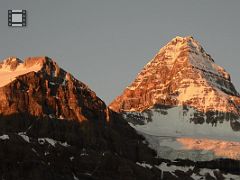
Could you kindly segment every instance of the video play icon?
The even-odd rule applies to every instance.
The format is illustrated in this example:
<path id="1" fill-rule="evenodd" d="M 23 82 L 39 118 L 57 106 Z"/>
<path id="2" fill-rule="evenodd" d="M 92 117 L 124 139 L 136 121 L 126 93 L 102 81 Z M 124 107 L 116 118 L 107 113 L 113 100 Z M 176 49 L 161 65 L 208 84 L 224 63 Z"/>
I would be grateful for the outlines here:
<path id="1" fill-rule="evenodd" d="M 8 10 L 8 26 L 13 27 L 22 27 L 26 26 L 26 21 L 27 17 L 26 10 Z"/>

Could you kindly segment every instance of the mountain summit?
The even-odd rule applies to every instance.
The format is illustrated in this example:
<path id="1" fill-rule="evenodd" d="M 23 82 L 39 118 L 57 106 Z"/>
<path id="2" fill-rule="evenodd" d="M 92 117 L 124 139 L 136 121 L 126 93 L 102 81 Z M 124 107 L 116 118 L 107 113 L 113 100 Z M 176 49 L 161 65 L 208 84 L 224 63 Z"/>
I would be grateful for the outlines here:
<path id="1" fill-rule="evenodd" d="M 145 144 L 143 142 L 143 137 L 136 134 L 135 130 L 128 125 L 126 121 L 121 118 L 121 116 L 109 110 L 105 104 L 88 86 L 76 79 L 69 73 L 60 68 L 55 61 L 48 57 L 30 57 L 22 61 L 15 57 L 11 57 L 4 60 L 0 63 L 0 155 L 0 170 L 1 178 L 6 179 L 33 179 L 37 180 L 46 179 L 56 180 L 97 179 L 155 179 L 160 174 L 160 170 L 153 172 L 144 168 L 135 163 L 141 161 L 152 163 L 156 153 Z"/>
<path id="2" fill-rule="evenodd" d="M 210 55 L 206 53 L 200 43 L 190 36 L 188 37 L 177 37 L 173 39 L 157 53 L 155 57 L 145 66 L 137 76 L 133 83 L 124 90 L 123 94 L 118 97 L 110 104 L 110 108 L 116 111 L 142 111 L 152 107 L 157 104 L 172 105 L 186 105 L 194 108 L 202 112 L 212 111 L 229 112 L 240 115 L 240 111 L 239 107 L 240 103 L 240 97 L 231 81 L 229 73 L 224 70 L 223 68 L 216 64 Z"/>
<path id="3" fill-rule="evenodd" d="M 205 159 L 211 160 L 217 157 L 240 159 L 240 154 L 235 148 L 239 148 L 240 114 L 240 96 L 231 81 L 229 73 L 223 68 L 216 64 L 213 59 L 193 37 L 176 37 L 160 50 L 155 56 L 138 74 L 133 83 L 126 88 L 123 93 L 112 102 L 109 107 L 116 112 L 120 112 L 123 116 L 139 133 L 144 135 L 150 144 L 151 147 L 155 149 L 160 157 L 167 158 L 172 160 L 184 158 L 191 159 L 195 161 L 201 161 Z M 220 149 L 219 144 L 222 144 Z"/>
<path id="4" fill-rule="evenodd" d="M 9 115 L 15 113 L 27 113 L 34 116 L 45 116 L 63 119 L 72 119 L 82 121 L 89 119 L 105 119 L 108 111 L 103 101 L 98 98 L 94 92 L 89 89 L 86 85 L 76 79 L 69 73 L 60 68 L 53 60 L 47 57 L 30 57 L 23 61 L 19 60 L 18 58 L 10 57 L 2 62 L 0 65 L 0 101 L 1 99 L 0 112 L 1 115 Z"/>

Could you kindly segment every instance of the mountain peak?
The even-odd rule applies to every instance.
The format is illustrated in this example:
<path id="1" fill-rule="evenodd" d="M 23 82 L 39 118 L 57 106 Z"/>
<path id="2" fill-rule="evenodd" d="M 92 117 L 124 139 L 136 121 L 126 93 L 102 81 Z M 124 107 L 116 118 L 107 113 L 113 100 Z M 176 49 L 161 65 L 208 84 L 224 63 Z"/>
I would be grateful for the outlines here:
<path id="1" fill-rule="evenodd" d="M 22 61 L 16 59 L 18 58 L 10 58 L 3 61 L 0 68 L 0 98 L 2 105 L 0 108 L 0 114 L 9 115 L 16 113 L 27 113 L 33 116 L 46 116 L 52 118 L 76 120 L 83 121 L 89 119 L 93 119 L 101 116 L 101 119 L 104 119 L 107 112 L 105 103 L 99 98 L 96 95 L 88 86 L 76 79 L 69 73 L 60 68 L 55 61 L 48 57 L 42 56 L 44 57 L 29 57 Z M 17 62 L 16 68 L 10 68 L 11 64 Z"/>
<path id="2" fill-rule="evenodd" d="M 187 36 L 183 37 L 181 36 L 177 36 L 170 41 L 190 41 L 194 40 L 193 36 Z"/>
<path id="3" fill-rule="evenodd" d="M 186 51 L 190 53 L 201 53 L 205 56 L 206 56 L 210 57 L 208 59 L 212 61 L 214 60 L 204 51 L 204 50 L 200 43 L 195 39 L 191 36 L 182 37 L 178 36 L 177 36 L 174 38 L 165 45 L 164 47 L 159 50 L 159 54 L 160 53 L 167 51 L 173 53 L 178 53 L 184 51 Z"/>
<path id="4" fill-rule="evenodd" d="M 224 112 L 229 112 L 240 113 L 239 105 L 240 103 L 240 98 L 231 81 L 229 73 L 225 71 L 225 69 L 216 64 L 209 54 L 208 55 L 198 41 L 197 41 L 190 36 L 184 37 L 178 37 L 180 36 L 174 38 L 155 55 L 155 56 L 138 74 L 133 83 L 126 88 L 122 95 L 116 98 L 110 105 L 111 108 L 116 111 L 142 111 L 159 104 L 170 105 L 187 105 L 195 108 L 201 111 L 216 110 Z"/>
<path id="5" fill-rule="evenodd" d="M 26 74 L 30 72 L 37 72 L 43 69 L 49 73 L 57 73 L 59 72 L 59 68 L 56 62 L 54 62 L 51 58 L 44 56 L 40 57 L 29 57 L 27 58 L 23 61 L 19 59 L 16 57 L 10 57 L 0 62 L 0 74 L 1 78 L 0 87 L 2 87 L 13 81 L 18 76 Z"/>
<path id="6" fill-rule="evenodd" d="M 5 68 L 6 68 L 10 70 L 15 70 L 18 65 L 24 62 L 16 57 L 9 57 L 5 59 L 1 62 L 0 63 L 0 69 Z"/>
<path id="7" fill-rule="evenodd" d="M 45 64 L 51 63 L 55 63 L 56 64 L 52 59 L 46 56 L 40 56 L 38 57 L 27 57 L 24 61 L 24 65 L 28 67 L 33 65 L 35 64 L 39 64 L 43 66 Z"/>
<path id="8" fill-rule="evenodd" d="M 27 57 L 24 61 L 16 57 L 12 56 L 5 59 L 0 62 L 0 68 L 1 70 L 10 71 L 14 71 L 19 67 L 17 66 L 21 66 L 25 68 L 29 68 L 30 67 L 39 64 L 37 65 L 42 66 L 47 63 L 54 62 L 51 58 L 45 56 L 35 57 Z"/>
<path id="9" fill-rule="evenodd" d="M 14 61 L 21 62 L 23 61 L 18 58 L 14 56 L 11 56 L 3 60 L 4 63 L 11 62 L 16 62 Z"/>
<path id="10" fill-rule="evenodd" d="M 200 45 L 198 41 L 193 38 L 193 36 L 187 36 L 183 37 L 179 36 L 176 36 L 176 37 L 172 39 L 168 42 L 166 46 L 173 44 L 175 45 L 178 44 L 186 44 L 190 45 L 192 42 L 192 44 L 196 44 Z"/>

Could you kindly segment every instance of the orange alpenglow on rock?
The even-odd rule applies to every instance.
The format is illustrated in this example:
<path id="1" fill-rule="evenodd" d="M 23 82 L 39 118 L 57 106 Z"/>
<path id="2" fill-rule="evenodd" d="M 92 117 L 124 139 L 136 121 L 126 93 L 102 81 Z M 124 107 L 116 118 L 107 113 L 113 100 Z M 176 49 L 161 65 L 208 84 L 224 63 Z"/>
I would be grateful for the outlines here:
<path id="1" fill-rule="evenodd" d="M 231 112 L 239 115 L 240 96 L 239 95 L 231 81 L 229 73 L 224 70 L 223 68 L 216 64 L 209 54 L 207 54 L 199 43 L 192 37 L 177 37 L 173 39 L 157 53 L 153 59 L 145 66 L 137 76 L 133 83 L 126 88 L 123 93 L 112 102 L 109 106 L 113 111 L 122 112 L 136 111 L 140 112 L 150 108 L 157 104 L 180 106 L 185 105 L 193 107 L 202 112 L 212 111 Z"/>
<path id="2" fill-rule="evenodd" d="M 91 90 L 84 84 L 76 79 L 69 73 L 60 68 L 54 61 L 47 57 L 29 57 L 24 62 L 14 57 L 10 57 L 0 63 L 0 115 L 9 115 L 17 113 L 26 113 L 33 116 L 40 116 L 52 118 L 74 120 L 83 121 L 89 119 L 106 119 L 106 115 L 105 112 L 107 108 L 104 102 Z"/>

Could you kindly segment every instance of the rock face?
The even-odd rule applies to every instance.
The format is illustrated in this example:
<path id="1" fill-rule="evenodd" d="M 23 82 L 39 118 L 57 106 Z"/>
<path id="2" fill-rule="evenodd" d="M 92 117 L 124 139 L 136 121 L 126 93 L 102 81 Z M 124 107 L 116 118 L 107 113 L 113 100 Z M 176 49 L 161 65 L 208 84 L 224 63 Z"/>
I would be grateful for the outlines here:
<path id="1" fill-rule="evenodd" d="M 135 163 L 145 161 L 151 164 L 155 159 L 155 152 L 143 143 L 143 138 L 139 135 L 117 114 L 108 109 L 103 101 L 83 83 L 77 80 L 69 73 L 60 68 L 54 61 L 47 57 L 38 57 L 28 58 L 24 61 L 11 57 L 0 63 L 0 163 L 0 174 L 1 178 L 6 180 L 17 179 L 68 179 L 72 180 L 83 179 L 155 179 L 161 171 L 157 169 L 154 173 L 149 169 L 145 169 Z"/>
<path id="2" fill-rule="evenodd" d="M 231 82 L 230 75 L 221 67 L 214 63 L 214 61 L 209 54 L 207 54 L 199 43 L 191 37 L 176 37 L 160 50 L 157 54 L 143 69 L 137 76 L 133 83 L 125 89 L 125 91 L 110 104 L 110 108 L 117 112 L 142 111 L 150 108 L 157 104 L 182 106 L 184 105 L 193 107 L 201 112 L 213 111 L 226 112 L 230 112 L 239 115 L 240 96 Z"/>
<path id="3" fill-rule="evenodd" d="M 9 59 L 2 63 L 2 69 L 0 69 L 0 74 L 4 74 L 6 70 L 9 66 L 8 74 L 13 74 L 17 72 L 26 73 L 18 76 L 13 77 L 11 82 L 0 88 L 0 101 L 2 102 L 0 106 L 0 115 L 10 115 L 14 113 L 29 113 L 30 115 L 39 117 L 48 116 L 53 118 L 74 120 L 83 121 L 89 119 L 98 119 L 102 120 L 106 119 L 106 115 L 107 109 L 103 101 L 98 98 L 94 92 L 89 89 L 86 85 L 76 79 L 70 74 L 61 69 L 54 61 L 46 57 L 38 57 L 36 58 L 28 58 L 23 62 L 13 59 Z M 39 68 L 36 70 L 36 66 Z M 32 71 L 33 68 L 36 71 Z"/>
<path id="4" fill-rule="evenodd" d="M 199 163 L 204 161 L 208 162 L 215 161 L 220 158 L 225 158 L 236 159 L 239 163 L 240 156 L 237 151 L 240 147 L 239 143 L 240 133 L 240 96 L 231 81 L 230 75 L 221 67 L 217 65 L 211 57 L 193 37 L 176 37 L 160 50 L 157 54 L 139 73 L 133 83 L 126 88 L 123 93 L 119 96 L 109 105 L 110 109 L 120 113 L 127 122 L 145 137 L 150 147 L 156 150 L 159 157 L 171 160 L 187 159 Z M 160 169 L 164 169 L 163 165 Z M 215 179 L 221 179 L 220 177 Z"/>

